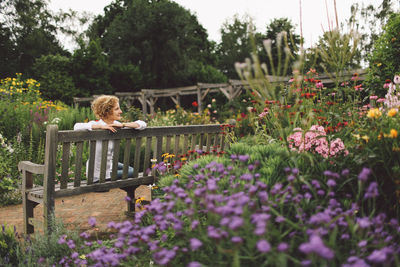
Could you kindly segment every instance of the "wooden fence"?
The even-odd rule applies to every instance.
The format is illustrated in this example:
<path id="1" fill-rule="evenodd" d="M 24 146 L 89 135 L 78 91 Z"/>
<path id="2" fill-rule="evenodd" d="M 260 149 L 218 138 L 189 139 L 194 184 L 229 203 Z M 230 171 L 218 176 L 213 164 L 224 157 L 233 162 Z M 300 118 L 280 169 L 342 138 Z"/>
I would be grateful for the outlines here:
<path id="1" fill-rule="evenodd" d="M 115 94 L 121 101 L 125 101 L 128 105 L 133 105 L 134 101 L 138 101 L 141 105 L 142 110 L 144 115 L 150 114 L 154 114 L 156 105 L 159 98 L 168 97 L 177 105 L 181 105 L 181 96 L 192 95 L 194 100 L 198 105 L 197 107 L 200 114 L 203 110 L 203 103 L 206 96 L 210 93 L 222 92 L 227 99 L 229 101 L 241 95 L 242 92 L 246 90 L 248 83 L 240 80 L 229 80 L 228 83 L 197 83 L 196 85 L 176 88 L 154 89 L 142 89 L 137 92 L 116 92 Z M 354 73 L 358 73 L 358 80 L 361 81 L 365 80 L 366 70 L 360 69 L 346 72 L 342 74 L 342 80 L 350 80 Z M 336 76 L 323 74 L 318 76 L 318 78 L 325 86 L 334 84 Z M 288 83 L 290 77 L 284 77 L 268 76 L 270 83 Z M 76 97 L 72 98 L 75 105 L 91 101 L 97 96 L 95 95 L 91 97 L 84 97 L 82 98 Z"/>

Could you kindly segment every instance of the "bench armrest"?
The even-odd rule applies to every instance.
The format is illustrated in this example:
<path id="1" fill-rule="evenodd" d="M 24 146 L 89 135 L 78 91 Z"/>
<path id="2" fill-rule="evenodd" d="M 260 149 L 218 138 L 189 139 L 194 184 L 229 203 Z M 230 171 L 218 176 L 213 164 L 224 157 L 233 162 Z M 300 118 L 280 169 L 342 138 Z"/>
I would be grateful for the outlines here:
<path id="1" fill-rule="evenodd" d="M 44 165 L 33 163 L 29 161 L 20 161 L 18 165 L 18 169 L 20 172 L 25 171 L 29 172 L 33 174 L 44 174 Z"/>

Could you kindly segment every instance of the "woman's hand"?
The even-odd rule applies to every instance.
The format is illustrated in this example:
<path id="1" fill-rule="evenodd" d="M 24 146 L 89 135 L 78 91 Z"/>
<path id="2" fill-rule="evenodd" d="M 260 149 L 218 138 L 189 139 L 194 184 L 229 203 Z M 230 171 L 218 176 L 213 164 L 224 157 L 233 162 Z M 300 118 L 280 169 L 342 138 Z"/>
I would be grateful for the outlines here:
<path id="1" fill-rule="evenodd" d="M 138 123 L 134 122 L 129 122 L 125 123 L 122 123 L 122 127 L 137 128 L 141 127 L 140 126 Z"/>
<path id="2" fill-rule="evenodd" d="M 110 130 L 112 132 L 116 132 L 117 130 L 117 128 L 122 128 L 123 126 L 123 124 L 118 124 L 112 123 L 114 124 L 100 125 L 92 125 L 92 129 L 97 129 Z"/>

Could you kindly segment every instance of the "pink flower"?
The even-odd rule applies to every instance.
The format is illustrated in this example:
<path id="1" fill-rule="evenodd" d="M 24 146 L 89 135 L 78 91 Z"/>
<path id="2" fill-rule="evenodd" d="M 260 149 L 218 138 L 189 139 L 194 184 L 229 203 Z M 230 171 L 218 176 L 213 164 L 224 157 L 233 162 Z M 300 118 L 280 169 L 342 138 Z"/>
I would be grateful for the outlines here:
<path id="1" fill-rule="evenodd" d="M 371 99 L 369 100 L 374 100 L 378 99 L 378 96 L 373 95 L 369 97 Z"/>

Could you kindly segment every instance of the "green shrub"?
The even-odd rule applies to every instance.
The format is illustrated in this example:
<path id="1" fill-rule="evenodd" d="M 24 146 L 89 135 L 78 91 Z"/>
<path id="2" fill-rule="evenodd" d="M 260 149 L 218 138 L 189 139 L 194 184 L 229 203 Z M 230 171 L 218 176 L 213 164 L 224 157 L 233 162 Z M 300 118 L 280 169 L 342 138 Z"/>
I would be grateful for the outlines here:
<path id="1" fill-rule="evenodd" d="M 77 89 L 76 89 L 71 76 L 71 66 L 71 60 L 67 57 L 59 55 L 47 55 L 37 58 L 32 68 L 36 78 L 41 84 L 41 88 L 42 96 L 47 99 L 52 100 L 60 100 L 71 105 L 72 101 L 72 97 L 77 96 Z"/>
<path id="2" fill-rule="evenodd" d="M 400 29 L 400 14 L 392 14 L 389 19 L 383 30 L 383 34 L 376 40 L 372 53 L 369 59 L 369 64 L 366 82 L 367 86 L 371 92 L 381 97 L 385 95 L 387 90 L 383 86 L 386 79 L 392 79 L 393 76 L 400 71 L 400 39 L 399 35 Z"/>
<path id="3" fill-rule="evenodd" d="M 20 247 L 15 227 L 13 229 L 11 226 L 3 225 L 2 226 L 0 230 L 0 266 L 16 266 L 18 262 L 18 259 L 17 254 Z"/>

